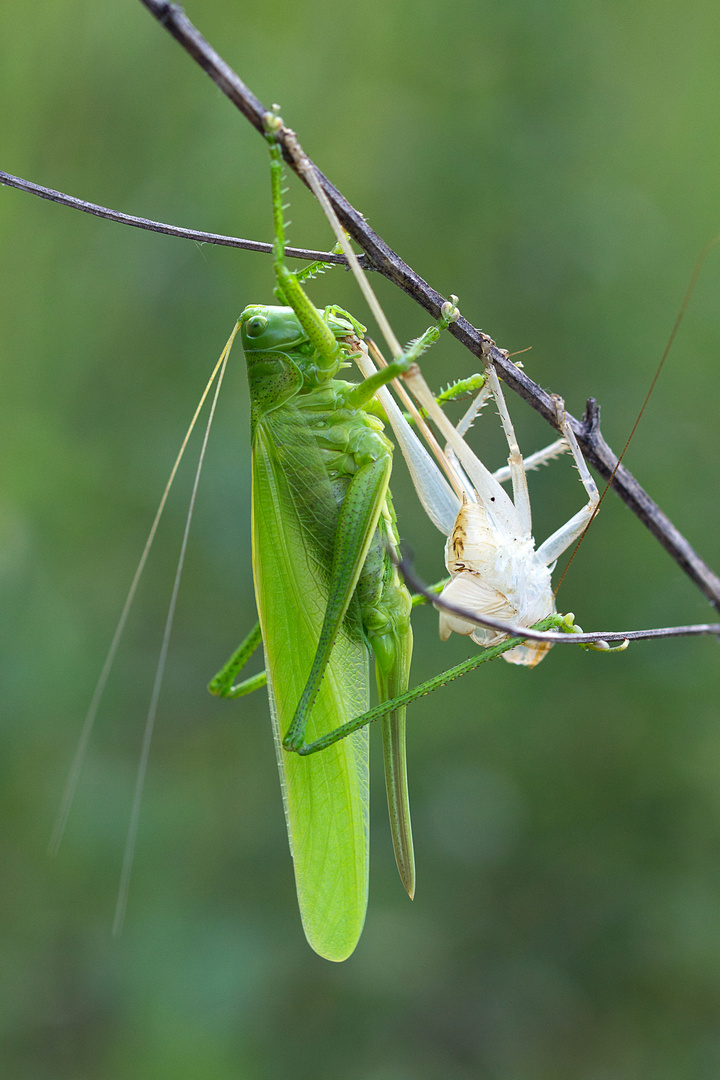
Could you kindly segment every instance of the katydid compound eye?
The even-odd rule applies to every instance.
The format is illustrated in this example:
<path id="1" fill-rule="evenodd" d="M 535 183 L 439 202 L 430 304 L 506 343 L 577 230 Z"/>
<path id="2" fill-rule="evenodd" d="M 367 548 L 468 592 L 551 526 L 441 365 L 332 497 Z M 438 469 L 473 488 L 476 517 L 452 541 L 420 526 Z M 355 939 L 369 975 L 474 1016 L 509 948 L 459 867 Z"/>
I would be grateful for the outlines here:
<path id="1" fill-rule="evenodd" d="M 263 316 L 257 315 L 248 320 L 245 326 L 245 332 L 248 337 L 258 337 L 263 333 L 267 325 L 267 319 Z"/>

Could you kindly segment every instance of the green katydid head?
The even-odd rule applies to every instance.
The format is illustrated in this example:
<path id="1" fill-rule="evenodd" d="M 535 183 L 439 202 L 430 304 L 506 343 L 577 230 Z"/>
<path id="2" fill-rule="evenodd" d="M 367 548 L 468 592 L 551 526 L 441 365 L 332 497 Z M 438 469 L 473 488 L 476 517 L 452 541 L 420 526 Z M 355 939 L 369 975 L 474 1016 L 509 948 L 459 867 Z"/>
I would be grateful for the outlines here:
<path id="1" fill-rule="evenodd" d="M 326 341 L 307 332 L 293 308 L 251 304 L 241 313 L 240 320 L 241 336 L 247 364 L 252 416 L 251 427 L 253 433 L 259 419 L 293 398 L 303 390 L 321 386 L 334 377 L 342 366 L 346 366 L 351 350 L 342 340 L 357 336 L 364 328 L 336 308 L 329 308 L 323 313 L 313 309 L 331 347 L 326 349 Z"/>
<path id="2" fill-rule="evenodd" d="M 345 312 L 334 306 L 322 312 L 314 310 L 317 320 L 330 334 L 331 348 L 327 349 L 315 334 L 308 333 L 293 308 L 265 305 L 248 305 L 240 316 L 242 342 L 249 368 L 261 363 L 264 371 L 271 358 L 291 365 L 300 374 L 304 386 L 319 385 L 336 375 L 342 366 L 346 365 L 349 350 L 338 346 L 338 342 L 362 335 L 365 328 Z"/>
<path id="3" fill-rule="evenodd" d="M 245 308 L 240 317 L 242 342 L 245 354 L 267 353 L 272 352 L 291 353 L 307 342 L 307 336 L 292 308 L 261 305 L 250 305 Z"/>

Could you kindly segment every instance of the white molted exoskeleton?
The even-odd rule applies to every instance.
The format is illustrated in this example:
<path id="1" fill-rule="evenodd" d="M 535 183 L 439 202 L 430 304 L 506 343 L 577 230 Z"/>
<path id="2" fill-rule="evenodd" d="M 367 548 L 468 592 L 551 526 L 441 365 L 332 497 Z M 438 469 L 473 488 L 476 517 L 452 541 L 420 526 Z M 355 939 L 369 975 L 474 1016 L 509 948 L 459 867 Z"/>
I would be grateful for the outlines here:
<path id="1" fill-rule="evenodd" d="M 532 538 L 528 536 L 511 538 L 499 543 L 497 532 L 489 524 L 487 514 L 482 504 L 464 501 L 446 545 L 446 565 L 452 579 L 442 592 L 441 599 L 454 606 L 506 622 L 530 626 L 556 610 L 551 585 L 551 570 L 537 558 Z M 476 643 L 484 647 L 499 644 L 506 636 L 501 632 L 480 627 L 442 609 L 439 613 L 439 631 L 442 640 L 447 640 L 452 632 L 471 636 Z M 509 662 L 532 667 L 541 660 L 550 647 L 547 643 L 536 642 L 518 646 L 502 655 Z"/>
<path id="2" fill-rule="evenodd" d="M 440 595 L 442 600 L 481 619 L 485 617 L 527 628 L 557 611 L 551 585 L 551 573 L 558 558 L 584 531 L 597 509 L 600 496 L 583 457 L 561 400 L 556 398 L 557 420 L 563 438 L 529 458 L 527 467 L 534 467 L 568 448 L 573 457 L 588 498 L 587 504 L 536 549 L 532 536 L 531 513 L 526 470 L 495 369 L 489 360 L 486 364 L 486 384 L 456 431 L 435 401 L 419 372 L 409 372 L 405 382 L 447 440 L 445 459 L 455 466 L 456 489 L 462 488 L 461 504 L 453 525 L 445 514 L 437 514 L 438 526 L 448 537 L 445 562 L 452 579 Z M 490 394 L 494 398 L 508 444 L 508 467 L 492 475 L 461 437 L 482 403 Z M 482 647 L 492 646 L 506 640 L 507 633 L 480 627 L 456 613 L 440 610 L 440 636 L 445 641 L 452 632 L 470 636 Z M 527 642 L 502 654 L 508 662 L 530 667 L 540 662 L 551 646 L 546 642 Z M 512 481 L 512 497 L 501 487 L 500 480 Z"/>

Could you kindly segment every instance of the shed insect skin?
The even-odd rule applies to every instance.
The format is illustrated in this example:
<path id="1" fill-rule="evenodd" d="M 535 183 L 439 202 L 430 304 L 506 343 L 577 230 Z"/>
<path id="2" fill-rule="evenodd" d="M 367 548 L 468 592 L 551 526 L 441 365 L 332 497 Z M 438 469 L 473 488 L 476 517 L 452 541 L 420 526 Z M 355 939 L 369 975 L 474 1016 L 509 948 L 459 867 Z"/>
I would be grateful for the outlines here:
<path id="1" fill-rule="evenodd" d="M 508 469 L 513 491 L 511 498 L 450 423 L 429 392 L 419 372 L 412 371 L 404 378 L 420 404 L 426 409 L 461 466 L 460 474 L 463 484 L 462 503 L 446 545 L 446 566 L 451 578 L 440 597 L 446 603 L 473 613 L 528 628 L 557 611 L 551 584 L 551 573 L 559 555 L 577 540 L 597 511 L 600 497 L 568 421 L 562 399 L 555 397 L 558 425 L 575 462 L 588 498 L 587 504 L 536 549 L 532 534 L 532 522 L 526 470 L 495 368 L 488 359 L 485 370 L 486 386 L 480 393 L 494 398 L 508 446 Z M 501 643 L 508 635 L 480 627 L 446 610 L 440 612 L 440 637 L 446 641 L 452 632 L 471 636 L 476 643 L 486 648 Z M 503 654 L 507 662 L 532 667 L 542 660 L 551 646 L 546 642 L 526 642 Z M 556 443 L 546 452 L 552 457 Z"/>

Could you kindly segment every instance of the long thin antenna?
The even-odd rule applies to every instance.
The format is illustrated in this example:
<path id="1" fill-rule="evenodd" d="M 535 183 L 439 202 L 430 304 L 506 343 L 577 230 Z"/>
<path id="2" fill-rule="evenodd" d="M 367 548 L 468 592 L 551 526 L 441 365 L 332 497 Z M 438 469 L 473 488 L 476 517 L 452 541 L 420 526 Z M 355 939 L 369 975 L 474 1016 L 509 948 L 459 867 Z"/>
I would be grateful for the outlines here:
<path id="1" fill-rule="evenodd" d="M 130 586 L 83 724 L 48 847 L 49 854 L 56 855 L 62 841 L 100 703 L 111 672 L 132 604 L 172 486 L 189 440 L 208 394 L 222 365 L 227 350 L 226 346 L 207 383 L 182 442 L 161 498 L 142 553 Z"/>
<path id="2" fill-rule="evenodd" d="M 210 433 L 231 347 L 241 324 L 237 322 L 219 360 L 220 370 L 206 426 L 195 474 L 174 582 L 166 620 L 150 703 L 145 723 L 141 753 L 137 774 L 119 887 L 112 934 L 119 935 L 123 925 L 136 844 L 140 812 L 150 749 L 160 694 L 163 682 L 170 639 L 187 548 L 189 533 L 194 511 L 199 483 Z"/>

